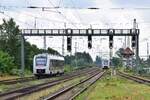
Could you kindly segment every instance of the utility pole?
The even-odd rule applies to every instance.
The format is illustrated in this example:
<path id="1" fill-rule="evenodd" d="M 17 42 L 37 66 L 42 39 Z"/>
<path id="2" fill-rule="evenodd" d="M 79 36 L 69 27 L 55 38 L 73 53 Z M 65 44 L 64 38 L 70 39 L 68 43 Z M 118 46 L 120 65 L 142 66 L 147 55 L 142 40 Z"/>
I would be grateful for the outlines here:
<path id="1" fill-rule="evenodd" d="M 149 57 L 149 44 L 147 39 L 147 60 Z"/>
<path id="2" fill-rule="evenodd" d="M 77 69 L 77 42 L 75 42 L 75 55 L 76 67 Z"/>
<path id="3" fill-rule="evenodd" d="M 21 68 L 20 75 L 23 79 L 24 75 L 25 62 L 24 57 L 25 56 L 24 53 L 24 37 L 25 36 L 21 35 Z"/>
<path id="4" fill-rule="evenodd" d="M 36 30 L 37 26 L 37 19 L 36 21 L 37 17 L 35 17 L 34 27 Z"/>
<path id="5" fill-rule="evenodd" d="M 114 49 L 110 48 L 110 65 L 112 68 L 112 72 L 111 73 L 112 77 L 114 75 L 116 75 L 115 69 L 115 65 L 114 67 L 112 61 L 113 54 L 113 50 Z"/>
<path id="6" fill-rule="evenodd" d="M 62 40 L 62 56 L 64 56 L 64 44 L 65 40 L 63 35 Z M 66 28 L 66 23 L 64 23 L 64 28 L 65 30 Z M 65 31 L 64 29 L 64 33 L 65 33 Z"/>
<path id="7" fill-rule="evenodd" d="M 43 47 L 45 51 L 46 49 L 46 36 L 44 36 L 43 38 L 44 42 L 43 40 L 44 46 L 45 47 Z"/>
<path id="8" fill-rule="evenodd" d="M 126 37 L 125 35 L 125 39 L 124 50 L 127 46 Z"/>
<path id="9" fill-rule="evenodd" d="M 136 68 L 135 68 L 137 73 L 138 73 L 139 65 L 139 34 L 137 35 L 135 40 L 136 40 L 135 44 L 136 44 L 134 49 L 133 47 L 133 52 L 135 49 L 136 59 Z M 136 30 L 138 26 L 136 20 L 137 19 L 134 19 L 133 24 L 133 29 L 134 33 L 137 33 Z"/>

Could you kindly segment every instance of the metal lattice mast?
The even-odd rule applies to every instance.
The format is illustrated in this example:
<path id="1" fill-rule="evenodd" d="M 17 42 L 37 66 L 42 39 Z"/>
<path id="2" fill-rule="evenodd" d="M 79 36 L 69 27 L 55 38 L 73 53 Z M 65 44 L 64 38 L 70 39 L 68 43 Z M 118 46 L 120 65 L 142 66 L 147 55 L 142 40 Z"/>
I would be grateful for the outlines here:
<path id="1" fill-rule="evenodd" d="M 44 50 L 46 50 L 46 46 L 47 48 L 46 43 L 46 36 L 44 36 L 43 38 L 44 42 L 43 40 L 44 47 L 43 45 Z"/>
<path id="2" fill-rule="evenodd" d="M 64 43 L 65 41 L 64 36 L 62 36 L 62 56 L 64 56 Z M 66 23 L 64 23 L 64 29 L 66 29 Z M 63 31 L 64 33 L 66 32 L 64 31 Z"/>

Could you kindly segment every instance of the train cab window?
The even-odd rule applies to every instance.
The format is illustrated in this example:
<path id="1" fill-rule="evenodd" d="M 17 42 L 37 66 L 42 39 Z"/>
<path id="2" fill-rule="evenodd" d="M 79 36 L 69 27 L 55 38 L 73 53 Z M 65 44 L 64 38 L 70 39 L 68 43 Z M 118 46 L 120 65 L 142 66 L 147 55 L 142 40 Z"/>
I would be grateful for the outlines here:
<path id="1" fill-rule="evenodd" d="M 36 60 L 36 66 L 46 66 L 47 62 L 47 58 L 45 57 L 37 57 Z"/>

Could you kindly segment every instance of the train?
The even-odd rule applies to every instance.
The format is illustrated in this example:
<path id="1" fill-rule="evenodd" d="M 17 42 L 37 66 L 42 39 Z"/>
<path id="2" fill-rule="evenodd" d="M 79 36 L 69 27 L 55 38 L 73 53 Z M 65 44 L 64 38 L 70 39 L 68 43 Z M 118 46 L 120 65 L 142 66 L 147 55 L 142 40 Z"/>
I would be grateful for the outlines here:
<path id="1" fill-rule="evenodd" d="M 106 59 L 102 59 L 102 68 L 105 69 L 109 69 L 110 67 L 110 60 Z"/>
<path id="2" fill-rule="evenodd" d="M 33 61 L 33 74 L 38 77 L 43 76 L 49 76 L 53 75 L 62 74 L 64 73 L 64 57 L 56 55 L 54 55 L 46 53 L 41 53 L 43 54 L 38 54 L 34 56 Z"/>

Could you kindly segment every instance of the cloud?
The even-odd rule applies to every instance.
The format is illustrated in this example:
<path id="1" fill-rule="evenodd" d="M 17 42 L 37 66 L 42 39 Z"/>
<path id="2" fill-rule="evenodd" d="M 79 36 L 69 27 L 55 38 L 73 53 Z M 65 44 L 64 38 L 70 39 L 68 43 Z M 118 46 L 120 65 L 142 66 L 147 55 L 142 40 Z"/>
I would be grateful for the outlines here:
<path id="1" fill-rule="evenodd" d="M 141 31 L 140 39 L 147 37 L 149 32 L 150 32 L 149 27 L 150 23 L 144 23 L 149 21 L 149 11 L 139 11 L 131 9 L 127 9 L 121 10 L 123 9 L 117 10 L 113 10 L 108 8 L 126 7 L 128 4 L 131 8 L 132 7 L 131 5 L 134 0 L 131 1 L 127 0 L 129 2 L 124 1 L 120 2 L 117 0 L 90 0 L 92 1 L 87 0 L 83 0 L 82 2 L 78 0 L 77 1 L 73 0 L 73 1 L 75 5 L 74 5 L 69 1 L 71 0 L 66 0 L 60 5 L 65 7 L 74 6 L 78 8 L 83 7 L 81 8 L 92 7 L 96 7 L 103 8 L 98 10 L 80 9 L 69 9 L 62 8 L 55 10 L 48 11 L 44 11 L 44 12 L 39 9 L 35 10 L 27 9 L 19 9 L 21 10 L 16 9 L 12 9 L 5 12 L 5 14 L 10 16 L 14 18 L 20 26 L 22 28 L 35 28 L 35 24 L 37 29 L 38 28 L 64 28 L 64 23 L 66 23 L 67 28 L 88 28 L 92 26 L 92 28 L 132 28 L 133 19 L 136 18 L 138 23 L 139 23 L 139 27 Z M 83 37 L 83 40 L 78 38 L 72 40 L 78 42 L 78 47 L 83 49 L 77 49 L 80 51 L 84 51 L 84 50 L 89 52 L 91 53 L 93 58 L 97 55 L 99 51 L 104 51 L 104 49 L 100 49 L 104 47 L 106 51 L 109 51 L 108 45 L 102 45 L 107 43 L 106 42 L 106 39 L 105 41 L 101 46 L 98 41 L 101 39 L 99 38 L 95 38 L 97 39 L 93 41 L 93 46 L 95 47 L 91 50 L 87 50 L 87 37 Z M 7 2 L 11 0 L 3 0 L 2 4 L 5 5 L 26 6 L 30 5 L 35 6 L 52 6 L 57 5 L 59 4 L 59 0 L 52 0 L 50 1 L 54 4 L 53 5 L 47 0 L 23 0 L 22 2 L 17 0 L 12 0 L 11 2 Z M 55 38 L 57 37 L 53 38 L 48 38 L 47 41 L 47 45 L 55 48 L 61 52 L 61 41 L 61 37 Z M 28 40 L 32 43 L 33 43 L 37 44 L 41 49 L 43 46 L 43 42 L 39 42 L 39 40 L 42 41 L 42 38 L 29 38 Z M 145 55 L 145 51 L 140 48 L 140 53 Z M 141 47 L 146 44 L 141 43 L 140 42 Z M 3 18 L 7 16 L 1 15 L 0 17 Z M 73 41 L 73 47 L 76 45 Z M 100 46 L 101 47 L 98 51 L 98 49 L 99 44 Z M 138 2 L 136 3 L 140 4 L 142 2 L 140 0 L 140 3 Z M 115 48 L 119 48 L 118 44 Z M 146 1 L 144 0 L 143 3 L 144 5 Z M 122 4 L 125 2 L 125 5 Z M 75 52 L 74 50 L 73 48 L 73 52 Z M 62 13 L 57 13 L 60 12 Z M 65 45 L 66 47 L 66 42 Z"/>

